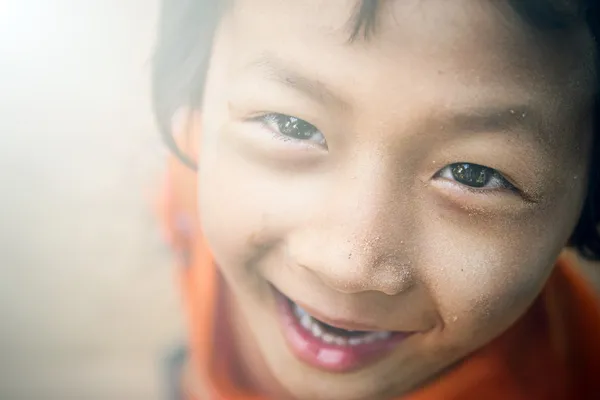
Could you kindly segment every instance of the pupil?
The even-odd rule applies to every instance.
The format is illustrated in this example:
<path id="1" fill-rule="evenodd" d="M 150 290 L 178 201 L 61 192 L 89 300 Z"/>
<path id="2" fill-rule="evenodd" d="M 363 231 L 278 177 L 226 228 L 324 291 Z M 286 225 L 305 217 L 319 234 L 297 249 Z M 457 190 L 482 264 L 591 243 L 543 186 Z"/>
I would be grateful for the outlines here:
<path id="1" fill-rule="evenodd" d="M 310 139 L 315 132 L 315 128 L 311 125 L 304 121 L 294 117 L 284 116 L 280 116 L 278 119 L 279 124 L 281 133 L 287 136 L 299 139 L 304 140 Z"/>
<path id="2" fill-rule="evenodd" d="M 452 174 L 454 179 L 460 183 L 468 186 L 480 188 L 485 186 L 490 180 L 492 176 L 491 170 L 489 168 L 474 164 L 468 164 L 454 164 L 451 169 Z"/>

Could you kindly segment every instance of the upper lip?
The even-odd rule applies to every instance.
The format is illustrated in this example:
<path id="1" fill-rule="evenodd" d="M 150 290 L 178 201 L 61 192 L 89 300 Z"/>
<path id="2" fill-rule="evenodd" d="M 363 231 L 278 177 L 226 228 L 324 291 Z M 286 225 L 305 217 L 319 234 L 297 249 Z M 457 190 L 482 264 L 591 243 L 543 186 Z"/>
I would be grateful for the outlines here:
<path id="1" fill-rule="evenodd" d="M 318 320 L 334 327 L 346 330 L 359 331 L 383 331 L 385 330 L 366 322 L 340 318 L 335 318 L 327 316 L 301 302 L 294 300 L 289 299 L 295 303 L 313 317 Z"/>

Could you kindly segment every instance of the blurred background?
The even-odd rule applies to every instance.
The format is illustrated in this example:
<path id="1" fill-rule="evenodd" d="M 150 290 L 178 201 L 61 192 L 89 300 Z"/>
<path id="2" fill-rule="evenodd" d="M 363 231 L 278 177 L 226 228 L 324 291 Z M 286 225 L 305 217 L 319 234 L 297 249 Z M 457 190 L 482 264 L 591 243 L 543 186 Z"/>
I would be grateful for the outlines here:
<path id="1" fill-rule="evenodd" d="M 160 399 L 160 358 L 181 335 L 179 308 L 169 255 L 159 236 L 152 212 L 153 193 L 166 152 L 155 128 L 150 105 L 150 60 L 155 31 L 158 0 L 1 0 L 0 9 L 0 399 Z"/>
<path id="2" fill-rule="evenodd" d="M 166 351 L 182 337 L 182 325 L 169 254 L 161 240 L 152 213 L 152 201 L 166 152 L 161 143 L 151 114 L 149 72 L 158 6 L 157 0 L 0 0 L 0 399 L 162 399 L 160 362 Z M 598 275 L 589 274 L 599 284 Z"/>

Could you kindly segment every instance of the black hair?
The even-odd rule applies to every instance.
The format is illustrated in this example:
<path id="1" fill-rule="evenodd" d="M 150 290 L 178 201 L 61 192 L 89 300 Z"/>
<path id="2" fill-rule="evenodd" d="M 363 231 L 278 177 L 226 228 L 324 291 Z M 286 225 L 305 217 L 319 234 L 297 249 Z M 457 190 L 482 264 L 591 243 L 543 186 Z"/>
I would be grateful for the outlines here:
<path id="1" fill-rule="evenodd" d="M 153 87 L 153 107 L 160 131 L 167 146 L 180 160 L 191 168 L 196 168 L 195 164 L 177 145 L 171 133 L 171 119 L 181 106 L 200 107 L 214 35 L 224 8 L 229 2 L 221 0 L 163 0 L 161 9 L 153 65 L 152 83 Z M 584 24 L 596 42 L 596 54 L 600 54 L 600 0 L 506 0 L 512 9 L 527 23 L 535 29 L 551 32 L 559 32 Z M 600 122 L 600 96 L 596 94 L 593 111 L 594 125 L 593 143 L 587 195 L 579 221 L 569 241 L 569 246 L 576 248 L 583 257 L 593 260 L 600 260 L 600 233 L 598 228 L 600 223 Z M 369 39 L 377 27 L 378 10 L 383 0 L 359 0 L 351 25 L 349 40 Z M 596 76 L 600 75 L 600 67 L 596 61 Z"/>

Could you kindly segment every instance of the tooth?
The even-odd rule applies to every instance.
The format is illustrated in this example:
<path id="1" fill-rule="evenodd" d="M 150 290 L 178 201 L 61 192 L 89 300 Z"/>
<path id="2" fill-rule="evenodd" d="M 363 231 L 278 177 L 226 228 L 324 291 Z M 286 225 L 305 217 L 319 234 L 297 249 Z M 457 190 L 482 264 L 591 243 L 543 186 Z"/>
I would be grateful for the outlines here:
<path id="1" fill-rule="evenodd" d="M 300 319 L 302 316 L 302 314 L 300 309 L 294 302 L 293 307 L 293 311 L 295 316 Z"/>
<path id="2" fill-rule="evenodd" d="M 312 323 L 312 319 L 309 315 L 305 314 L 301 317 L 300 321 L 301 325 L 307 330 L 311 330 Z"/>
<path id="3" fill-rule="evenodd" d="M 347 341 L 344 339 L 340 337 L 334 337 L 334 343 L 339 346 L 345 346 L 347 345 Z"/>
<path id="4" fill-rule="evenodd" d="M 308 313 L 301 308 L 301 307 L 294 303 L 295 307 L 295 310 L 299 318 L 301 318 L 305 315 L 308 315 Z"/>
<path id="5" fill-rule="evenodd" d="M 320 338 L 323 333 L 323 332 L 321 328 L 318 323 L 316 323 L 316 322 L 312 324 L 311 331 L 313 335 L 314 336 L 318 338 L 319 336 Z"/>
<path id="6" fill-rule="evenodd" d="M 330 344 L 334 342 L 335 338 L 334 336 L 328 333 L 323 333 L 323 334 L 321 337 L 321 338 L 325 343 L 329 343 Z"/>
<path id="7" fill-rule="evenodd" d="M 391 335 L 392 334 L 388 331 L 381 331 L 376 334 L 377 339 L 380 340 L 384 340 L 388 339 Z"/>
<path id="8" fill-rule="evenodd" d="M 362 344 L 363 342 L 362 338 L 357 337 L 353 337 L 353 338 L 348 339 L 348 344 L 352 346 L 356 346 Z"/>
<path id="9" fill-rule="evenodd" d="M 362 338 L 362 339 L 364 343 L 371 343 L 377 340 L 377 333 L 370 333 L 366 335 Z"/>

